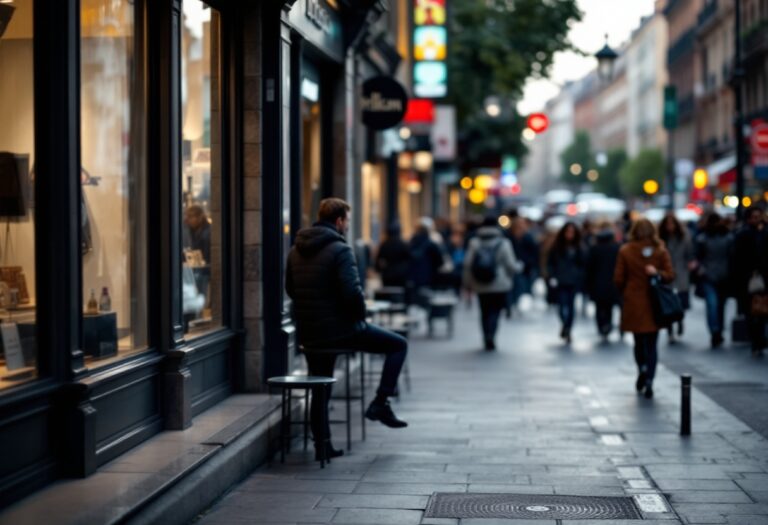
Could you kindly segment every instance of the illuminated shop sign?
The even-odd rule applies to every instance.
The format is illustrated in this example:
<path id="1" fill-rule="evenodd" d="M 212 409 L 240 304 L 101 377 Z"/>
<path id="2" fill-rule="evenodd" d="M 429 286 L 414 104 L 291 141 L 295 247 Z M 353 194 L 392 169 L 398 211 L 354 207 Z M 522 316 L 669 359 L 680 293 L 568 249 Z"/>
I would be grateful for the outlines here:
<path id="1" fill-rule="evenodd" d="M 447 21 L 446 0 L 414 0 L 414 29 L 412 37 L 413 59 L 413 92 L 417 97 L 428 98 L 440 98 L 447 95 L 447 67 L 445 61 L 447 57 Z"/>

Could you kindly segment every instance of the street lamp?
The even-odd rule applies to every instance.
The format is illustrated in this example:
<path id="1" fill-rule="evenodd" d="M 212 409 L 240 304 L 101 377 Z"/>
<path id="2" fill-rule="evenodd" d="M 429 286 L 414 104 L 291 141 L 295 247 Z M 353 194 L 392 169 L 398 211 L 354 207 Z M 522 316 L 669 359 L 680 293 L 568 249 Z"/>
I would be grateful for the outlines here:
<path id="1" fill-rule="evenodd" d="M 731 81 L 734 97 L 734 107 L 735 113 L 734 117 L 735 135 L 736 163 L 736 196 L 738 201 L 737 206 L 737 219 L 743 219 L 745 182 L 744 178 L 744 168 L 745 160 L 744 156 L 743 135 L 744 120 L 743 109 L 743 92 L 742 88 L 745 74 L 742 62 L 741 17 L 741 0 L 736 0 L 734 12 L 735 23 L 734 34 L 735 41 L 734 50 L 734 67 Z"/>
<path id="2" fill-rule="evenodd" d="M 598 75 L 601 81 L 605 83 L 611 80 L 615 61 L 618 57 L 618 55 L 608 44 L 608 36 L 606 33 L 605 38 L 605 43 L 602 49 L 601 49 L 594 55 L 598 61 Z"/>

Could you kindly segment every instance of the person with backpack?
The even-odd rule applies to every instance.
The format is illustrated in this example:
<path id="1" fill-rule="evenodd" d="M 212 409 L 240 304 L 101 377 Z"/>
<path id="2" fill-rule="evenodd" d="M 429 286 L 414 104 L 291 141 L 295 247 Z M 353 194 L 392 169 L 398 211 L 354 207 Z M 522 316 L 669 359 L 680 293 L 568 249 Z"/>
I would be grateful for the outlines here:
<path id="1" fill-rule="evenodd" d="M 571 330 L 575 314 L 575 298 L 578 291 L 582 289 L 584 281 L 587 257 L 581 241 L 581 233 L 574 222 L 569 221 L 565 223 L 558 233 L 548 256 L 547 271 L 549 284 L 556 292 L 557 301 L 562 327 L 560 336 L 567 344 L 571 344 Z"/>
<path id="2" fill-rule="evenodd" d="M 474 237 L 470 240 L 464 262 L 464 285 L 477 293 L 480 305 L 481 325 L 486 350 L 491 351 L 496 348 L 495 337 L 501 312 L 507 306 L 507 296 L 512 287 L 515 273 L 521 269 L 514 252 L 511 242 L 503 236 L 496 217 L 490 216 L 484 220 Z"/>

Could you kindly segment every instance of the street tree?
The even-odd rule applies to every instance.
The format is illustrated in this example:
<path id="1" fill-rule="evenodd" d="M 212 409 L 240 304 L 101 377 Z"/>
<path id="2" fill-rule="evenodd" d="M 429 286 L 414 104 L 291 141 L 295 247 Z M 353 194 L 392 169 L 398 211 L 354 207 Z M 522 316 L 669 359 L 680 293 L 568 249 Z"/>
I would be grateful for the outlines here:
<path id="1" fill-rule="evenodd" d="M 622 192 L 626 197 L 641 197 L 645 195 L 643 188 L 644 182 L 648 180 L 655 180 L 661 186 L 665 171 L 665 165 L 664 158 L 660 150 L 656 149 L 645 149 L 640 151 L 638 155 L 625 164 L 619 173 L 619 178 L 621 186 Z"/>
<path id="2" fill-rule="evenodd" d="M 587 175 L 588 171 L 596 167 L 595 157 L 591 149 L 591 143 L 589 134 L 583 130 L 577 130 L 573 141 L 560 155 L 562 167 L 561 180 L 566 183 L 579 185 L 587 181 Z"/>
<path id="3" fill-rule="evenodd" d="M 619 173 L 628 160 L 627 152 L 622 148 L 617 148 L 608 151 L 606 155 L 606 162 L 604 166 L 600 166 L 596 168 L 598 172 L 598 178 L 593 184 L 594 189 L 611 197 L 621 197 L 622 195 Z"/>
<path id="4" fill-rule="evenodd" d="M 490 156 L 499 159 L 502 154 L 519 154 L 526 151 L 519 135 L 524 126 L 511 101 L 521 97 L 527 78 L 545 78 L 550 72 L 555 52 L 574 49 L 567 37 L 570 26 L 583 18 L 576 0 L 452 0 L 449 25 L 449 51 L 447 60 L 449 91 L 446 102 L 456 106 L 461 141 L 472 141 L 465 149 L 466 160 L 472 163 Z M 491 95 L 508 102 L 500 115 L 493 119 L 484 114 L 484 101 Z"/>

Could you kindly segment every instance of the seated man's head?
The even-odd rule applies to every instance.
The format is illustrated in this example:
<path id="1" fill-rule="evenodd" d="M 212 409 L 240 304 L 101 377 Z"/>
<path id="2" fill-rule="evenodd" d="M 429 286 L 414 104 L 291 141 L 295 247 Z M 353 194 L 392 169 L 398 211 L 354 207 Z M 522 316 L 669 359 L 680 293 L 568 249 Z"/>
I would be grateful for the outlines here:
<path id="1" fill-rule="evenodd" d="M 333 224 L 338 232 L 343 235 L 346 234 L 349 228 L 351 213 L 351 208 L 349 204 L 343 200 L 338 198 L 326 198 L 321 201 L 318 214 L 319 221 L 325 222 Z"/>
<path id="2" fill-rule="evenodd" d="M 190 205 L 185 211 L 185 223 L 189 228 L 193 230 L 197 230 L 204 226 L 207 222 L 207 217 L 202 207 L 198 205 Z"/>

